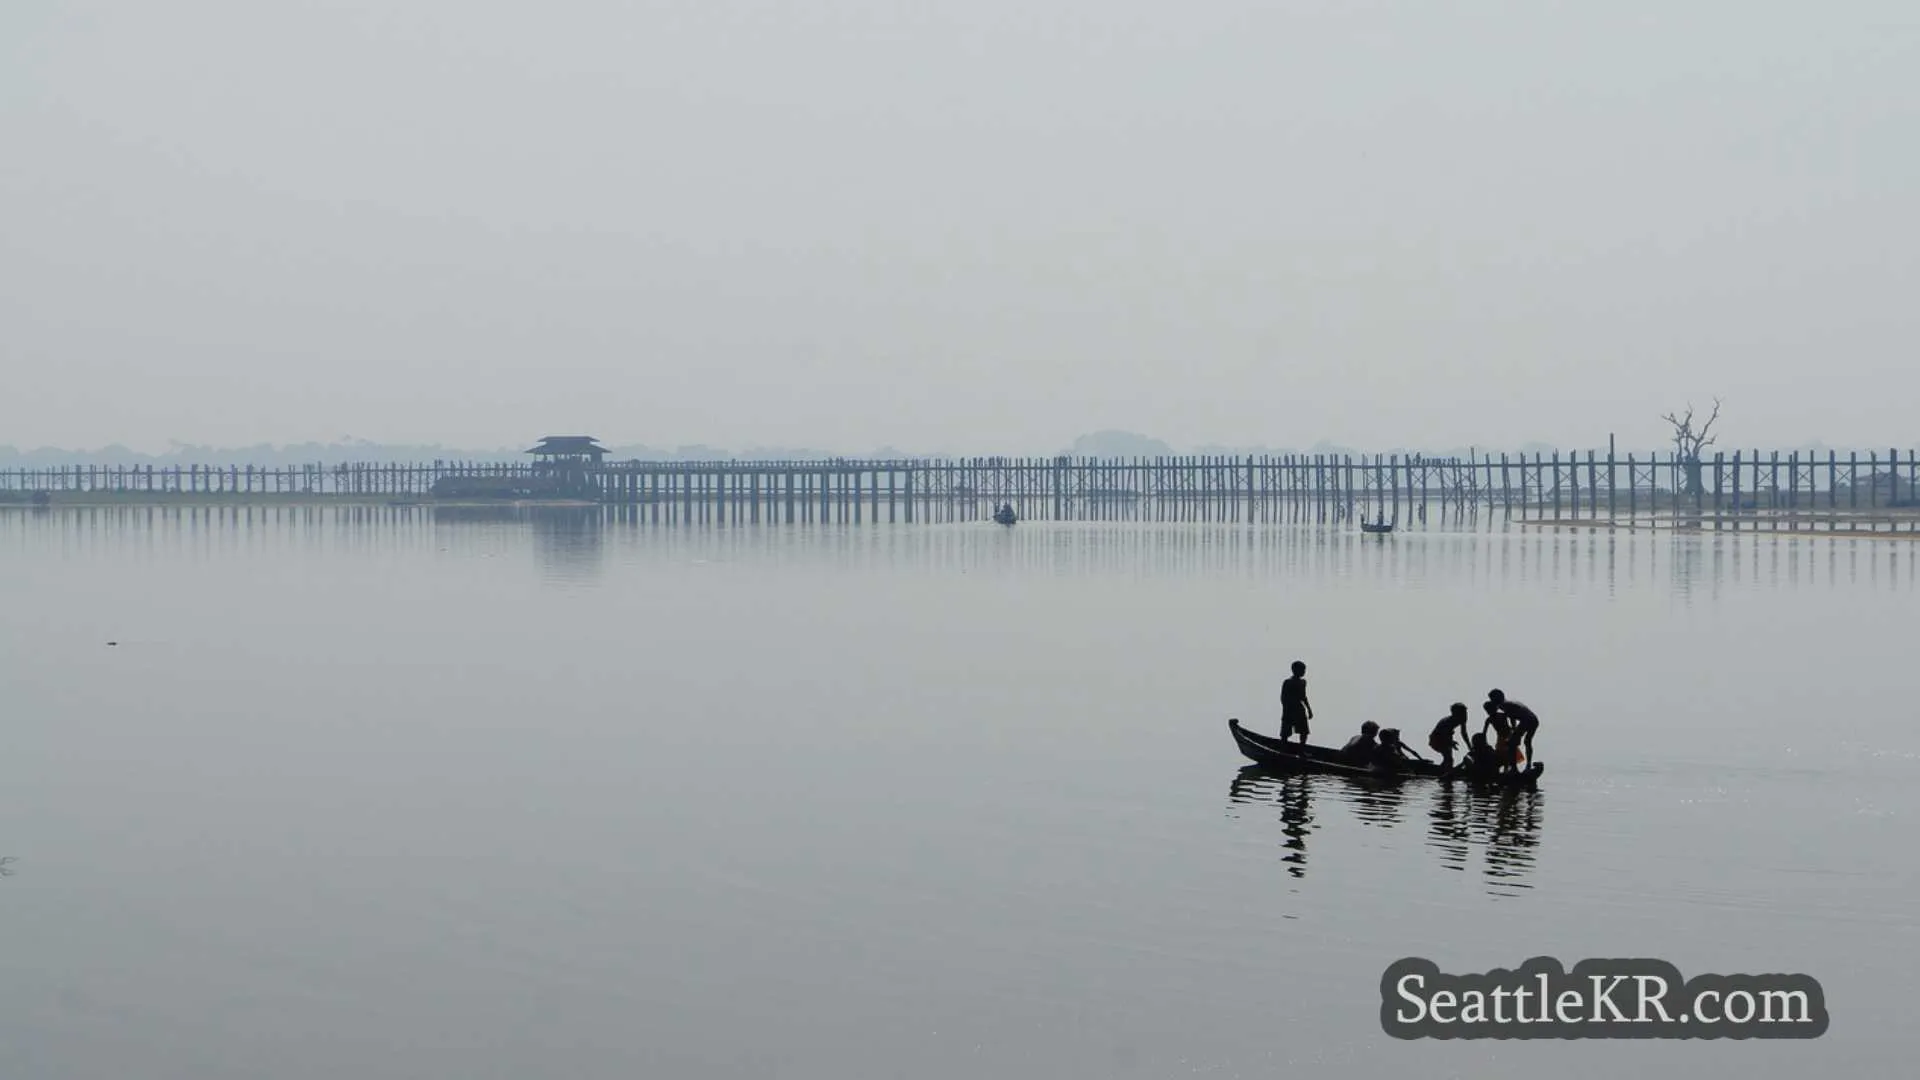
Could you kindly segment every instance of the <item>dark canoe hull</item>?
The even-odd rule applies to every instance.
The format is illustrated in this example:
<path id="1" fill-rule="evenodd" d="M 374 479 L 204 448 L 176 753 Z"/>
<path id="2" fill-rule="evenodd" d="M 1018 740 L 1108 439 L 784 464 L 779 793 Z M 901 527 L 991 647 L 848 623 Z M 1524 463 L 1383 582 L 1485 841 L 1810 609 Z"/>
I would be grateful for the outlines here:
<path id="1" fill-rule="evenodd" d="M 1390 533 L 1394 531 L 1395 526 L 1391 524 L 1376 524 L 1362 523 L 1360 527 L 1363 532 L 1372 533 Z"/>
<path id="2" fill-rule="evenodd" d="M 1242 754 L 1259 765 L 1281 771 L 1324 773 L 1374 780 L 1395 780 L 1415 778 L 1465 782 L 1488 786 L 1519 788 L 1534 788 L 1545 766 L 1535 761 L 1524 772 L 1491 777 L 1471 775 L 1460 769 L 1448 770 L 1436 763 L 1407 761 L 1398 769 L 1356 765 L 1348 761 L 1337 748 L 1293 743 L 1282 744 L 1278 739 L 1246 730 L 1234 719 L 1229 719 L 1229 728 Z"/>

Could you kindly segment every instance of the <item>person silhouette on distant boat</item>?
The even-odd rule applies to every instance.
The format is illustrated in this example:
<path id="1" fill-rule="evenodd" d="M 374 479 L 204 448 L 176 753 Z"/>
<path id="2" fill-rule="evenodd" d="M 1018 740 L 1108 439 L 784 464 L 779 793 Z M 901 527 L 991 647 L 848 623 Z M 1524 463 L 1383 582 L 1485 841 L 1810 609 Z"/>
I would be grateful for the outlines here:
<path id="1" fill-rule="evenodd" d="M 1502 689 L 1495 688 L 1488 692 L 1488 702 L 1506 716 L 1512 722 L 1512 748 L 1516 754 L 1524 754 L 1524 760 L 1531 762 L 1533 758 L 1533 738 L 1539 727 L 1540 721 L 1534 711 L 1524 704 L 1507 698 Z"/>
<path id="2" fill-rule="evenodd" d="M 1465 728 L 1469 721 L 1469 710 L 1464 703 L 1456 702 L 1451 706 L 1450 713 L 1435 726 L 1430 735 L 1429 748 L 1441 757 L 1442 766 L 1450 770 L 1454 767 L 1454 751 L 1457 744 L 1456 738 L 1463 743 L 1467 738 Z"/>
<path id="3" fill-rule="evenodd" d="M 1300 744 L 1303 748 L 1307 743 L 1309 735 L 1309 721 L 1312 717 L 1312 710 L 1307 694 L 1305 675 L 1307 670 L 1304 662 L 1296 660 L 1291 665 L 1292 676 L 1284 681 L 1281 691 L 1282 716 L 1279 739 L 1284 743 L 1297 729 Z"/>
<path id="4" fill-rule="evenodd" d="M 1379 746 L 1376 737 L 1380 727 L 1374 721 L 1365 721 L 1362 726 L 1360 733 L 1349 740 L 1342 748 L 1342 754 L 1355 764 L 1368 765 L 1374 762 Z"/>

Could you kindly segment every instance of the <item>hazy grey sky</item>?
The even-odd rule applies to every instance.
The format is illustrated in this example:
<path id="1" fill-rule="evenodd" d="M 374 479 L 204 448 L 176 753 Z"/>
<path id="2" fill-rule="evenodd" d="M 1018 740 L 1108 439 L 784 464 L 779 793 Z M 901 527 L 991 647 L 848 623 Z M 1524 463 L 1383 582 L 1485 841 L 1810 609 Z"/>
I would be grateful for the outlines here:
<path id="1" fill-rule="evenodd" d="M 620 441 L 1049 453 L 1091 428 L 1126 427 L 1174 442 L 1389 445 L 1659 443 L 1663 409 L 1723 394 L 1727 439 L 1746 446 L 1802 440 L 1913 446 L 1920 381 L 1911 364 L 1920 317 L 1920 5 L 1911 0 L 1612 0 L 1326 0 L 785 0 L 328 0 L 7 0 L 0 10 L 0 443 L 79 445 L 367 438 L 489 446 L 560 430 Z"/>

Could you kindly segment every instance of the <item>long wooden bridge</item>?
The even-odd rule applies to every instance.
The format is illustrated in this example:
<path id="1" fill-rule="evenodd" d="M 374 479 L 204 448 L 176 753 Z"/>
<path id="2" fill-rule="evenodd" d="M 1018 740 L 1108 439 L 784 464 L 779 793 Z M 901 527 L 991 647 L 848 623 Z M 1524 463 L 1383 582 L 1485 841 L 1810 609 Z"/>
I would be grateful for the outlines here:
<path id="1" fill-rule="evenodd" d="M 1296 455 L 1257 457 L 859 459 L 606 462 L 584 470 L 576 495 L 678 519 L 764 521 L 949 521 L 985 518 L 997 505 L 1010 504 L 1023 520 L 1273 520 L 1426 522 L 1429 513 L 1493 512 L 1528 520 L 1616 522 L 1681 517 L 1715 525 L 1820 520 L 1830 528 L 1919 517 L 1920 459 L 1914 450 L 1879 453 L 1731 452 L 1690 463 L 1671 453 L 1473 454 L 1465 457 Z M 439 480 L 460 477 L 538 478 L 541 465 L 435 461 L 263 467 L 249 465 L 97 466 L 0 470 L 0 501 L 168 501 L 183 496 L 230 498 L 336 497 L 427 502 Z"/>

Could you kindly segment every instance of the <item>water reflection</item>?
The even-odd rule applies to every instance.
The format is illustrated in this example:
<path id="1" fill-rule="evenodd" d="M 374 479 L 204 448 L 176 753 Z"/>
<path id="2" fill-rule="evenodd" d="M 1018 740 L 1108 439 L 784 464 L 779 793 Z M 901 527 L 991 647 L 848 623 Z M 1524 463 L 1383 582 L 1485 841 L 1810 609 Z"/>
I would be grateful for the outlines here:
<path id="1" fill-rule="evenodd" d="M 1404 801 L 1406 785 L 1398 782 L 1371 782 L 1355 779 L 1345 781 L 1349 802 L 1357 819 L 1370 826 L 1390 827 L 1402 821 L 1401 808 Z"/>
<path id="2" fill-rule="evenodd" d="M 453 506 L 433 508 L 434 524 L 451 530 L 443 536 L 443 548 L 467 552 L 472 543 L 520 532 L 530 537 L 534 556 L 545 580 L 560 582 L 590 582 L 598 579 L 604 569 L 607 526 L 599 506 Z"/>
<path id="3" fill-rule="evenodd" d="M 1289 864 L 1288 871 L 1295 879 L 1304 878 L 1307 860 L 1306 838 L 1313 830 L 1312 793 L 1314 777 L 1303 775 L 1280 775 L 1264 772 L 1255 765 L 1241 769 L 1232 782 L 1229 797 L 1231 802 L 1245 804 L 1273 802 L 1280 807 L 1283 839 L 1282 845 L 1287 851 L 1281 860 Z"/>
<path id="4" fill-rule="evenodd" d="M 158 557 L 176 549 L 207 557 L 285 550 L 384 555 L 424 549 L 503 557 L 502 541 L 525 543 L 549 580 L 587 581 L 599 578 L 610 550 L 638 558 L 932 573 L 970 572 L 1061 577 L 1229 577 L 1387 580 L 1403 585 L 1602 592 L 1608 595 L 1648 583 L 1668 589 L 1684 603 L 1717 601 L 1727 589 L 1758 585 L 1792 590 L 1857 585 L 1910 592 L 1920 569 L 1920 538 L 1876 539 L 1748 532 L 1699 535 L 1586 528 L 1534 528 L 1496 519 L 1456 522 L 1456 529 L 1412 530 L 1381 540 L 1340 525 L 1117 522 L 1028 522 L 1011 529 L 985 522 L 896 524 L 656 522 L 634 507 L 178 506 L 61 507 L 39 514 L 0 508 L 0 544 L 82 555 Z"/>
<path id="5" fill-rule="evenodd" d="M 1427 826 L 1423 840 L 1444 868 L 1465 873 L 1476 865 L 1490 893 L 1501 896 L 1529 888 L 1540 842 L 1544 794 L 1538 791 L 1486 790 L 1465 785 L 1424 782 L 1383 782 L 1328 775 L 1278 773 L 1253 764 L 1240 769 L 1230 783 L 1229 803 L 1241 805 L 1274 805 L 1280 809 L 1283 855 L 1291 877 L 1305 878 L 1309 834 L 1326 829 L 1326 820 L 1316 821 L 1313 811 L 1317 799 L 1347 806 L 1356 822 L 1366 827 L 1391 828 L 1401 823 L 1409 809 L 1424 804 Z"/>
<path id="6" fill-rule="evenodd" d="M 657 558 L 877 569 L 918 573 L 985 573 L 1055 577 L 1373 579 L 1419 588 L 1429 584 L 1518 590 L 1546 587 L 1566 592 L 1596 591 L 1608 595 L 1649 584 L 1670 588 L 1685 603 L 1718 601 L 1725 587 L 1817 588 L 1846 583 L 1909 591 L 1920 567 L 1920 542 L 1908 539 L 1874 540 L 1757 534 L 1682 537 L 1670 533 L 1528 528 L 1494 521 L 1468 531 L 1395 534 L 1387 543 L 1338 526 L 1121 523 L 1024 523 L 1012 529 L 985 523 L 845 526 L 841 525 L 657 524 L 640 519 L 609 525 Z"/>
<path id="7" fill-rule="evenodd" d="M 1439 787 L 1430 806 L 1430 820 L 1427 843 L 1438 854 L 1443 867 L 1461 872 L 1467 868 L 1471 847 L 1471 833 L 1460 811 L 1461 796 L 1457 785 L 1447 784 Z"/>
<path id="8" fill-rule="evenodd" d="M 1526 880 L 1536 863 L 1544 795 L 1536 791 L 1501 791 L 1489 793 L 1483 801 L 1490 804 L 1492 828 L 1487 838 L 1485 874 L 1490 882 L 1500 881 L 1518 888 L 1531 888 Z"/>
<path id="9" fill-rule="evenodd" d="M 1540 791 L 1488 790 L 1458 785 L 1434 785 L 1429 810 L 1428 846 L 1435 850 L 1446 868 L 1464 872 L 1469 866 L 1475 840 L 1482 850 L 1482 872 L 1489 884 L 1519 889 L 1532 888 L 1527 879 L 1536 861 L 1544 796 Z"/>
<path id="10" fill-rule="evenodd" d="M 600 507 L 531 509 L 528 516 L 532 529 L 536 556 L 548 581 L 586 582 L 598 579 L 605 566 L 603 539 L 606 533 Z"/>

